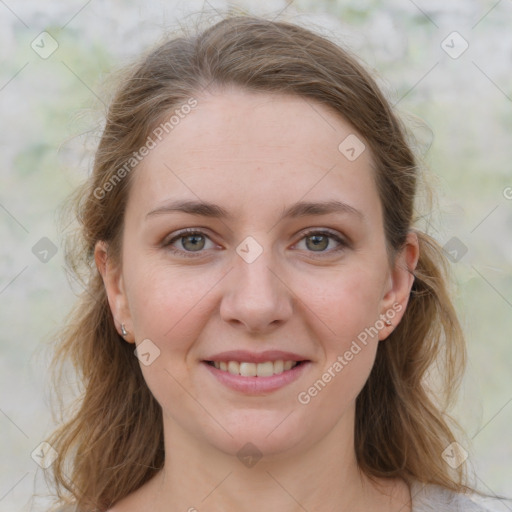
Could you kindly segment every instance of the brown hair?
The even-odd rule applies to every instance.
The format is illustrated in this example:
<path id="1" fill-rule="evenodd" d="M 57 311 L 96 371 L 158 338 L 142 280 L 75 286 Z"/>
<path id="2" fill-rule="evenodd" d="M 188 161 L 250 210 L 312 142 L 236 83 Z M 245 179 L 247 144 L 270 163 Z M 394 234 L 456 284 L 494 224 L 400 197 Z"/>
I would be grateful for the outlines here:
<path id="1" fill-rule="evenodd" d="M 78 275 L 85 269 L 85 291 L 71 312 L 56 354 L 56 363 L 71 359 L 84 389 L 69 418 L 49 440 L 59 455 L 51 469 L 60 504 L 72 500 L 79 508 L 105 510 L 147 482 L 164 464 L 164 451 L 161 410 L 144 381 L 133 347 L 119 336 L 112 317 L 101 276 L 93 263 L 95 243 L 101 239 L 109 243 L 109 257 L 119 263 L 123 217 L 133 170 L 113 187 L 106 186 L 168 114 L 210 86 L 237 86 L 247 90 L 291 94 L 322 103 L 347 120 L 363 136 L 372 153 L 377 184 L 383 208 L 385 229 L 390 255 L 401 249 L 409 231 L 414 229 L 414 209 L 419 167 L 403 126 L 369 73 L 346 51 L 327 38 L 291 23 L 252 16 L 228 16 L 204 30 L 172 38 L 146 54 L 123 75 L 123 80 L 111 102 L 90 179 L 71 198 L 81 228 L 66 248 L 67 261 Z M 420 244 L 420 257 L 408 306 L 401 322 L 385 342 L 380 342 L 374 367 L 356 402 L 355 449 L 360 469 L 370 477 L 400 477 L 409 482 L 414 479 L 461 492 L 468 491 L 464 464 L 453 470 L 442 458 L 442 452 L 455 440 L 447 411 L 464 371 L 466 353 L 462 331 L 447 290 L 446 260 L 441 247 L 426 233 L 416 230 Z M 431 391 L 426 377 L 438 367 L 437 394 Z"/>

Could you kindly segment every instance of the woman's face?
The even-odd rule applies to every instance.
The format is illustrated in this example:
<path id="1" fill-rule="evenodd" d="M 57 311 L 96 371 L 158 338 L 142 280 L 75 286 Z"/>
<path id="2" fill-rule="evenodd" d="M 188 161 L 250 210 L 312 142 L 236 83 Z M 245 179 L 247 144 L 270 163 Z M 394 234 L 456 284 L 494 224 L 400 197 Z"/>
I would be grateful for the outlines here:
<path id="1" fill-rule="evenodd" d="M 163 409 L 165 429 L 177 439 L 186 439 L 233 455 L 249 442 L 264 454 L 292 453 L 307 449 L 330 434 L 352 433 L 356 398 L 370 374 L 379 341 L 387 337 L 403 315 L 413 278 L 404 267 L 414 267 L 417 254 L 415 243 L 409 244 L 391 269 L 386 250 L 381 205 L 372 174 L 370 151 L 348 123 L 319 103 L 292 96 L 254 93 L 234 89 L 198 98 L 198 105 L 145 157 L 133 174 L 123 233 L 122 268 L 103 273 L 116 325 L 123 321 L 131 339 L 137 342 L 144 379 Z M 102 263 L 98 244 L 97 261 Z"/>

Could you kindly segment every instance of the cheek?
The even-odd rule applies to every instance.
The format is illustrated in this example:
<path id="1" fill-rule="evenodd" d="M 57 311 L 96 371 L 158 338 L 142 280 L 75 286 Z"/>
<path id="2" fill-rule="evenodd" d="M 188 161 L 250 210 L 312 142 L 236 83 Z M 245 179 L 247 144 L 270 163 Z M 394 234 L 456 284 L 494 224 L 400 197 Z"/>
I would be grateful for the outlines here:
<path id="1" fill-rule="evenodd" d="M 348 266 L 334 271 L 329 275 L 314 279 L 303 278 L 301 288 L 308 291 L 302 295 L 302 299 L 319 318 L 323 321 L 327 328 L 328 337 L 335 340 L 334 345 L 344 344 L 366 328 L 372 326 L 379 317 L 383 286 L 383 276 L 385 269 L 380 271 L 377 264 L 371 265 L 361 265 Z"/>
<path id="2" fill-rule="evenodd" d="M 216 281 L 210 272 L 205 274 L 193 269 L 173 267 L 168 264 L 157 262 L 150 265 L 150 258 L 134 258 L 126 265 L 128 277 L 127 282 L 127 290 L 129 297 L 130 307 L 136 338 L 154 338 L 157 343 L 161 343 L 170 338 L 178 341 L 185 335 L 184 331 L 189 329 L 198 324 L 193 322 L 204 308 L 202 302 L 206 299 L 205 295 L 214 285 Z M 180 335 L 176 336 L 177 331 Z"/>
<path id="3" fill-rule="evenodd" d="M 187 390 L 192 361 L 190 355 L 196 341 L 199 337 L 212 311 L 205 311 L 208 304 L 208 292 L 218 280 L 213 277 L 211 272 L 202 274 L 191 269 L 180 269 L 156 262 L 149 263 L 149 258 L 132 258 L 130 262 L 126 262 L 128 290 L 132 320 L 137 344 L 147 339 L 155 344 L 159 351 L 158 356 L 148 365 L 141 364 L 141 369 L 145 380 L 150 390 L 162 407 L 164 411 L 182 422 L 188 417 L 193 418 L 197 416 L 197 404 L 184 391 L 184 384 Z M 193 421 L 188 427 L 195 428 Z"/>
<path id="4" fill-rule="evenodd" d="M 323 422 L 329 424 L 344 415 L 351 406 L 366 383 L 374 363 L 379 341 L 378 340 L 379 325 L 377 325 L 378 318 L 379 297 L 374 276 L 355 273 L 349 276 L 332 281 L 332 286 L 322 288 L 319 284 L 312 294 L 322 298 L 317 306 L 322 313 L 321 317 L 322 323 L 327 329 L 322 328 L 323 334 L 320 341 L 323 361 L 314 377 L 298 398 L 299 403 L 308 410 L 306 421 Z M 370 285 L 373 285 L 373 292 L 369 292 Z"/>
<path id="5" fill-rule="evenodd" d="M 300 430 L 314 432 L 321 438 L 343 419 L 348 420 L 345 424 L 347 437 L 352 434 L 351 429 L 354 420 L 349 417 L 355 413 L 355 402 L 366 382 L 373 366 L 377 345 L 373 344 L 356 350 L 349 361 L 341 350 L 334 360 L 330 360 L 318 378 L 311 382 L 309 387 L 301 391 L 297 398 L 299 405 L 297 405 L 299 413 L 296 417 L 300 419 Z"/>
<path id="6" fill-rule="evenodd" d="M 324 361 L 319 377 L 326 386 L 335 396 L 341 392 L 350 399 L 355 398 L 367 379 L 373 365 L 378 345 L 378 333 L 383 327 L 379 321 L 380 306 L 382 287 L 382 276 L 385 269 L 381 272 L 378 265 L 370 266 L 361 264 L 361 266 L 353 266 L 339 271 L 329 280 L 316 281 L 314 285 L 310 283 L 307 304 L 317 315 L 325 329 L 322 328 L 321 345 Z"/>
<path id="7" fill-rule="evenodd" d="M 333 396 L 339 397 L 343 396 L 343 402 L 354 399 L 364 384 L 370 372 L 373 365 L 379 341 L 378 336 L 379 332 L 378 317 L 371 313 L 368 302 L 358 302 L 351 296 L 341 308 L 331 309 L 331 316 L 326 319 L 330 324 L 334 333 L 322 340 L 325 357 L 323 368 L 319 369 L 321 373 L 320 380 L 330 388 Z"/>

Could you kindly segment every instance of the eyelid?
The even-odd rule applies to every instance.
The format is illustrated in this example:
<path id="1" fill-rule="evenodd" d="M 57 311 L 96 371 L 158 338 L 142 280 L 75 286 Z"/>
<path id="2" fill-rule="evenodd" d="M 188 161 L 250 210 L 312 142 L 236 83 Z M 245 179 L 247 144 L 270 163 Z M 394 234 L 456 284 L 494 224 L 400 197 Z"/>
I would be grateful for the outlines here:
<path id="1" fill-rule="evenodd" d="M 327 236 L 336 241 L 339 245 L 338 247 L 329 251 L 320 251 L 316 253 L 320 258 L 337 253 L 352 246 L 350 240 L 345 236 L 328 228 L 309 228 L 299 234 L 300 238 L 293 246 L 293 247 L 309 236 L 315 235 L 320 235 Z M 205 253 L 205 250 L 196 251 L 187 251 L 180 249 L 176 249 L 172 247 L 173 243 L 183 237 L 195 235 L 201 235 L 208 239 L 213 243 L 207 229 L 199 227 L 200 228 L 185 228 L 174 233 L 170 237 L 166 237 L 162 243 L 163 248 L 168 248 L 174 253 L 183 255 L 185 257 L 199 257 Z M 315 254 L 315 251 L 305 251 L 311 254 Z"/>
<path id="2" fill-rule="evenodd" d="M 348 243 L 348 241 L 345 236 L 338 232 L 329 228 L 307 228 L 306 230 L 300 233 L 301 239 L 307 236 L 315 234 L 322 234 L 331 236 L 338 239 L 343 242 Z"/>
<path id="3" fill-rule="evenodd" d="M 210 238 L 207 228 L 201 227 L 195 228 L 184 228 L 172 233 L 168 236 L 163 239 L 162 245 L 167 245 L 172 242 L 182 237 L 189 235 L 194 235 L 194 234 L 206 236 L 206 237 Z"/>

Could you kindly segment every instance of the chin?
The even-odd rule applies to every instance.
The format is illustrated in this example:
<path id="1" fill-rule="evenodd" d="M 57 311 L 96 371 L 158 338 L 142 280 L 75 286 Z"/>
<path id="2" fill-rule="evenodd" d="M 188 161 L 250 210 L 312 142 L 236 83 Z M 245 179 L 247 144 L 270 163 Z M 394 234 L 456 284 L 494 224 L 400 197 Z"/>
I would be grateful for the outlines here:
<path id="1" fill-rule="evenodd" d="M 218 430 L 213 436 L 206 435 L 208 442 L 224 453 L 238 457 L 251 456 L 258 458 L 262 456 L 288 456 L 294 453 L 298 448 L 307 446 L 308 442 L 312 443 L 311 436 L 311 430 L 305 428 L 298 419 L 294 417 L 294 413 L 271 411 L 253 410 L 239 414 L 223 423 L 231 436 L 222 431 L 222 435 Z"/>

